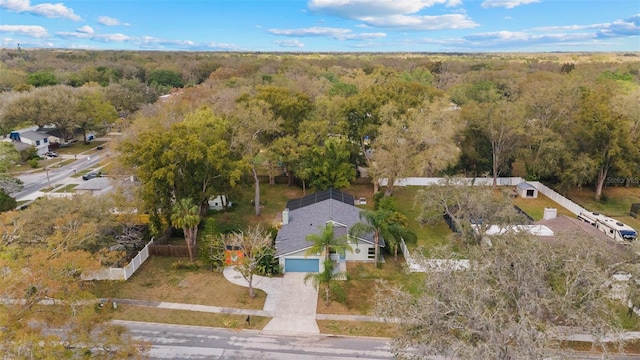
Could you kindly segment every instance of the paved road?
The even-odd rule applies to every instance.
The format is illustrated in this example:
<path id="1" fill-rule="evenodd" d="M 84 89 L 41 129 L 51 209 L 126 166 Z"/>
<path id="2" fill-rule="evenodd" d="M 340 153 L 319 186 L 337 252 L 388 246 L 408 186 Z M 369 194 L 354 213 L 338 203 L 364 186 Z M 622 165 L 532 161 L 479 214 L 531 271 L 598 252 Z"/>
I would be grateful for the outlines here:
<path id="1" fill-rule="evenodd" d="M 78 155 L 78 159 L 72 163 L 59 168 L 49 168 L 47 177 L 47 171 L 39 171 L 17 176 L 24 184 L 23 190 L 13 195 L 17 201 L 28 200 L 33 200 L 37 195 L 36 193 L 41 189 L 49 186 L 49 184 L 54 185 L 68 178 L 77 172 L 96 166 L 100 161 L 109 156 L 109 152 L 97 153 L 90 156 L 84 155 Z"/>
<path id="2" fill-rule="evenodd" d="M 254 331 L 235 331 L 226 329 L 137 322 L 115 321 L 130 329 L 133 336 L 152 342 L 152 348 L 149 355 L 151 359 L 255 359 L 308 360 L 324 359 L 331 360 L 367 359 L 392 359 L 393 355 L 389 352 L 388 339 L 344 337 L 312 336 L 293 336 L 261 334 Z"/>

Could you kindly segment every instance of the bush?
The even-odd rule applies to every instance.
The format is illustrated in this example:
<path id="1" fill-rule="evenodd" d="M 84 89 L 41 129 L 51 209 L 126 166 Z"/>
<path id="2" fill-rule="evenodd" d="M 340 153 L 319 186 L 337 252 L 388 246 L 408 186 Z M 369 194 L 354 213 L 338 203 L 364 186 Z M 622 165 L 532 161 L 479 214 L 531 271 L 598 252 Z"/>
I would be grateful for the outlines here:
<path id="1" fill-rule="evenodd" d="M 257 265 L 256 270 L 257 275 L 265 276 L 269 276 L 278 275 L 281 271 L 278 259 L 275 258 L 275 249 L 272 247 L 268 247 L 261 251 L 266 252 L 265 256 L 261 257 Z"/>
<path id="2" fill-rule="evenodd" d="M 36 169 L 34 168 L 38 168 L 38 159 L 34 159 L 36 158 L 29 160 L 28 162 L 31 168 Z"/>
<path id="3" fill-rule="evenodd" d="M 5 193 L 3 189 L 0 189 L 0 212 L 2 212 L 12 210 L 16 208 L 17 204 L 16 200 L 12 197 L 9 195 Z"/>
<path id="4" fill-rule="evenodd" d="M 197 270 L 200 268 L 199 267 L 198 263 L 194 262 L 187 261 L 180 259 L 171 264 L 171 268 L 174 270 Z"/>

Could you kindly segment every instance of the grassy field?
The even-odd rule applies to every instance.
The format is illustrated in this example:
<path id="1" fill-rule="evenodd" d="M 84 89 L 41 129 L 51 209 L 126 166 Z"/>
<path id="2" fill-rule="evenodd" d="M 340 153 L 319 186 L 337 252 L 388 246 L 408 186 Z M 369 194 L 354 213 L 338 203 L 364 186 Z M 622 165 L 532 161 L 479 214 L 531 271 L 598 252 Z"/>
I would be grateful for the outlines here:
<path id="1" fill-rule="evenodd" d="M 363 322 L 349 321 L 317 320 L 318 326 L 322 334 L 340 335 L 349 336 L 356 336 L 377 337 L 392 338 L 397 330 L 397 325 L 392 323 Z"/>
<path id="2" fill-rule="evenodd" d="M 262 309 L 267 295 L 260 290 L 256 291 L 257 295 L 253 300 L 249 297 L 247 288 L 232 284 L 224 278 L 223 274 L 202 269 L 193 271 L 172 269 L 171 264 L 177 260 L 176 258 L 151 256 L 133 276 L 126 281 L 100 281 L 90 282 L 88 290 L 100 298 L 122 298 L 153 301 L 160 301 L 250 309 Z"/>
<path id="3" fill-rule="evenodd" d="M 250 316 L 250 323 L 246 323 L 246 315 L 219 314 L 180 310 L 166 309 L 119 304 L 117 310 L 110 310 L 113 319 L 122 320 L 186 325 L 214 327 L 221 327 L 235 329 L 245 329 L 262 330 L 271 318 L 255 316 Z"/>
<path id="4" fill-rule="evenodd" d="M 604 214 L 615 218 L 631 226 L 637 230 L 640 230 L 640 219 L 632 218 L 629 214 L 632 203 L 640 203 L 640 187 L 608 187 L 603 191 L 604 196 L 601 201 L 595 201 L 595 192 L 590 189 L 574 190 L 568 193 L 568 198 L 590 211 L 600 212 Z"/>
<path id="5" fill-rule="evenodd" d="M 407 273 L 403 267 L 405 264 L 401 256 L 398 262 L 393 261 L 393 256 L 385 255 L 385 262 L 381 264 L 379 268 L 375 268 L 374 263 L 361 263 L 347 262 L 347 268 L 348 280 L 339 283 L 342 287 L 345 295 L 343 301 L 332 301 L 329 306 L 325 305 L 323 294 L 319 293 L 317 313 L 332 314 L 373 315 L 376 294 L 382 281 L 399 287 L 411 293 L 418 293 L 424 276 L 424 274 L 417 273 Z"/>
<path id="6" fill-rule="evenodd" d="M 539 192 L 538 197 L 534 199 L 528 198 L 524 198 L 518 197 L 513 199 L 513 204 L 519 207 L 536 221 L 543 219 L 544 211 L 545 208 L 556 208 L 558 215 L 565 215 L 571 217 L 575 217 L 575 215 L 549 198 Z"/>

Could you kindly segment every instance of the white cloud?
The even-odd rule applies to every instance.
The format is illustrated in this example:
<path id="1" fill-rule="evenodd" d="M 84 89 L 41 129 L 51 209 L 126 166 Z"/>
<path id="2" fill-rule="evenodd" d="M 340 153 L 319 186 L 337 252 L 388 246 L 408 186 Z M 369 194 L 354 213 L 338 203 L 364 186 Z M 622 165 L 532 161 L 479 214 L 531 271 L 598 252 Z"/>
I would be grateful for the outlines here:
<path id="1" fill-rule="evenodd" d="M 131 40 L 131 37 L 126 35 L 117 33 L 115 34 L 97 34 L 93 32 L 85 32 L 81 31 L 82 27 L 75 32 L 59 32 L 55 34 L 58 36 L 64 38 L 73 38 L 86 39 L 103 42 L 123 42 Z"/>
<path id="2" fill-rule="evenodd" d="M 304 43 L 300 42 L 299 40 L 293 39 L 291 40 L 278 40 L 274 41 L 275 44 L 280 46 L 282 47 L 286 47 L 290 48 L 293 47 L 297 47 L 299 48 L 304 47 Z"/>
<path id="3" fill-rule="evenodd" d="M 422 10 L 436 5 L 457 6 L 461 4 L 461 0 L 331 0 L 311 0 L 308 4 L 309 8 L 315 11 L 339 17 L 362 21 L 365 26 L 415 31 L 471 28 L 479 26 L 465 15 L 465 11 L 454 10 L 449 14 L 434 16 L 427 16 L 415 14 Z"/>
<path id="4" fill-rule="evenodd" d="M 522 5 L 530 4 L 539 2 L 541 0 L 486 0 L 480 5 L 484 8 L 495 7 L 503 7 L 509 9 Z"/>
<path id="5" fill-rule="evenodd" d="M 102 16 L 98 17 L 98 23 L 99 23 L 106 26 L 128 26 L 131 24 L 121 22 L 121 21 L 115 18 L 110 17 L 106 16 Z"/>
<path id="6" fill-rule="evenodd" d="M 623 20 L 617 20 L 612 23 L 604 29 L 598 33 L 599 37 L 613 37 L 636 36 L 640 36 L 640 14 L 638 14 Z"/>
<path id="7" fill-rule="evenodd" d="M 593 30 L 597 30 L 597 36 L 603 38 L 619 37 L 636 36 L 640 36 L 640 14 L 637 14 L 623 20 L 617 20 L 611 23 L 603 23 L 583 25 L 553 26 L 533 28 L 532 31 L 547 32 L 561 32 L 572 31 Z"/>
<path id="8" fill-rule="evenodd" d="M 308 7 L 313 11 L 324 13 L 345 18 L 358 19 L 365 16 L 372 17 L 415 13 L 425 8 L 440 4 L 448 6 L 457 6 L 461 4 L 461 0 L 309 0 Z"/>
<path id="9" fill-rule="evenodd" d="M 36 38 L 44 38 L 49 36 L 46 29 L 44 27 L 35 25 L 0 25 L 0 32 L 4 32 L 9 33 L 24 35 Z"/>
<path id="10" fill-rule="evenodd" d="M 568 31 L 584 30 L 593 29 L 601 29 L 609 27 L 610 24 L 605 23 L 603 24 L 579 25 L 558 26 L 554 26 L 542 27 L 535 28 L 532 30 L 539 31 Z"/>
<path id="11" fill-rule="evenodd" d="M 49 18 L 64 18 L 76 21 L 81 20 L 81 17 L 75 14 L 73 10 L 60 3 L 44 3 L 36 5 L 31 5 L 30 0 L 0 0 L 0 8 L 20 13 L 24 12 L 39 16 L 43 16 Z"/>
<path id="12" fill-rule="evenodd" d="M 377 27 L 398 29 L 407 30 L 432 30 L 455 29 L 471 28 L 479 26 L 473 21 L 466 16 L 461 14 L 446 14 L 448 15 L 432 16 L 395 15 L 386 17 L 378 17 L 362 18 L 361 20 L 370 26 Z"/>
<path id="13" fill-rule="evenodd" d="M 90 26 L 86 25 L 77 29 L 78 32 L 88 34 L 93 34 L 96 32 Z"/>
<path id="14" fill-rule="evenodd" d="M 497 32 L 479 33 L 466 36 L 462 39 L 465 41 L 457 45 L 468 48 L 492 48 L 496 49 L 525 47 L 530 48 L 537 45 L 545 45 L 552 44 L 556 45 L 563 44 L 567 44 L 579 42 L 592 41 L 596 39 L 595 33 L 578 33 L 556 34 L 532 34 L 524 32 L 499 31 Z"/>
<path id="15" fill-rule="evenodd" d="M 386 33 L 353 33 L 352 29 L 323 27 L 309 27 L 311 28 L 288 29 L 269 29 L 268 32 L 275 35 L 286 36 L 309 37 L 327 37 L 339 40 L 352 40 L 375 39 L 385 37 Z"/>

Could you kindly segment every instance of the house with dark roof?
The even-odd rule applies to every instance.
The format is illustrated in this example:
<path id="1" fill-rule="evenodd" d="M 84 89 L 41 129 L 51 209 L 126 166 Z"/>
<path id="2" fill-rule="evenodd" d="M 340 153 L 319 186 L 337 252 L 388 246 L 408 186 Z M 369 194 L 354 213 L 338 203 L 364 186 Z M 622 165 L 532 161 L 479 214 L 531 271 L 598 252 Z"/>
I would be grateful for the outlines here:
<path id="1" fill-rule="evenodd" d="M 284 272 L 317 272 L 322 271 L 322 253 L 306 254 L 312 243 L 305 238 L 310 234 L 320 234 L 328 223 L 332 223 L 334 227 L 334 237 L 348 236 L 348 242 L 354 251 L 347 251 L 343 254 L 331 254 L 331 259 L 339 263 L 340 268 L 346 268 L 346 261 L 374 261 L 375 253 L 373 233 L 355 238 L 347 234 L 354 224 L 365 220 L 360 219 L 360 214 L 363 210 L 355 206 L 353 196 L 335 189 L 330 189 L 288 201 L 282 215 L 282 225 L 275 240 L 276 256 Z M 380 246 L 384 247 L 384 241 L 380 238 Z"/>

